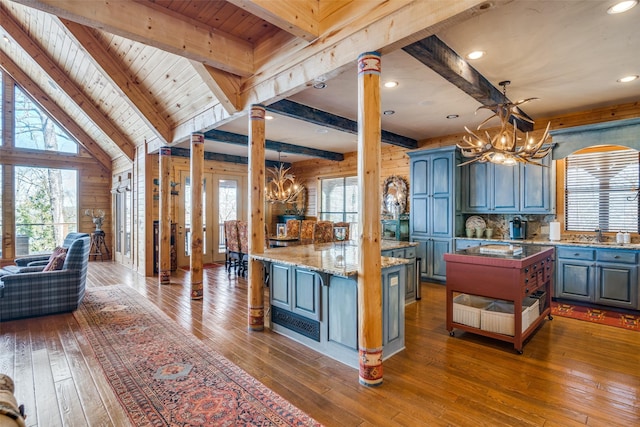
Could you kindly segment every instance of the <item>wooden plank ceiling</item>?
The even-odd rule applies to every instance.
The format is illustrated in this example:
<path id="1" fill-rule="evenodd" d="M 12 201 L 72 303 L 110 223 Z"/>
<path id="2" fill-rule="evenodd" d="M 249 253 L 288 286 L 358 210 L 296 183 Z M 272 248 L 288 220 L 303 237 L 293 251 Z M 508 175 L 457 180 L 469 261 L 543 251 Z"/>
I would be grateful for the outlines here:
<path id="1" fill-rule="evenodd" d="M 136 147 L 170 145 L 184 140 L 192 132 L 209 131 L 246 112 L 252 103 L 271 104 L 310 86 L 316 79 L 329 77 L 352 63 L 359 53 L 372 50 L 392 51 L 433 34 L 435 30 L 461 21 L 480 12 L 482 1 L 431 2 L 417 1 L 294 0 L 278 2 L 267 0 L 193 1 L 163 0 L 123 0 L 112 2 L 61 0 L 0 0 L 0 24 L 5 40 L 0 42 L 2 68 L 24 87 L 37 87 L 30 94 L 57 116 L 59 121 L 103 164 L 121 157 L 133 160 Z M 401 139 L 403 146 L 412 146 L 412 140 L 393 135 Z M 72 121 L 76 126 L 65 126 L 65 121 Z M 336 153 L 318 153 L 327 157 Z"/>

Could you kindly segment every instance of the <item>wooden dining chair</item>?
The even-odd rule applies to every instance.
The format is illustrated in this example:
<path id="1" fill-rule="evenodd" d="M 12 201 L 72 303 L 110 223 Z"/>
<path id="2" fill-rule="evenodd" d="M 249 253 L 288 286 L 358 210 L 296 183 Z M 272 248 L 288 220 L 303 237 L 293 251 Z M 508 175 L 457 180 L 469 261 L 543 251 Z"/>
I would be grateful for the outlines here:
<path id="1" fill-rule="evenodd" d="M 297 219 L 289 219 L 286 223 L 286 237 L 295 238 L 299 238 L 300 236 L 301 221 Z"/>
<path id="2" fill-rule="evenodd" d="M 313 242 L 316 243 L 328 243 L 333 242 L 333 223 L 330 221 L 319 221 L 315 223 Z"/>
<path id="3" fill-rule="evenodd" d="M 230 273 L 232 268 L 236 271 L 241 258 L 240 245 L 237 226 L 238 222 L 237 220 L 229 220 L 224 222 L 225 244 L 226 247 L 225 262 L 227 270 Z"/>
<path id="4" fill-rule="evenodd" d="M 350 240 L 350 223 L 348 222 L 335 222 L 333 225 L 335 229 L 335 227 L 344 227 L 346 230 L 346 232 L 344 240 L 346 241 Z"/>
<path id="5" fill-rule="evenodd" d="M 302 220 L 301 225 L 300 236 L 300 240 L 303 241 L 313 241 L 314 235 L 314 230 L 316 221 L 314 220 Z"/>
<path id="6" fill-rule="evenodd" d="M 238 266 L 238 270 L 237 274 L 241 276 L 246 277 L 247 276 L 248 266 L 249 253 L 248 244 L 248 223 L 245 221 L 238 221 L 237 227 L 238 231 L 238 236 L 240 248 L 240 258 Z"/>

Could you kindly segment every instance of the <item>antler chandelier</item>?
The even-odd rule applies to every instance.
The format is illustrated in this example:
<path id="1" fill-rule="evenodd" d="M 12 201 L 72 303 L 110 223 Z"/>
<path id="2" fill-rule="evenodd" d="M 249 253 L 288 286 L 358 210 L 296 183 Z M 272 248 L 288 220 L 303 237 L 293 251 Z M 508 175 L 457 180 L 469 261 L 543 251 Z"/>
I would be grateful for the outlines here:
<path id="1" fill-rule="evenodd" d="M 544 158 L 550 151 L 551 147 L 543 148 L 543 144 L 549 139 L 549 133 L 550 123 L 548 123 L 544 133 L 537 142 L 526 132 L 523 138 L 517 134 L 516 118 L 533 124 L 534 122 L 520 113 L 518 106 L 538 98 L 529 98 L 513 103 L 507 100 L 506 93 L 506 87 L 511 81 L 503 81 L 498 84 L 503 87 L 503 103 L 479 107 L 476 112 L 481 109 L 491 110 L 495 113 L 476 127 L 478 131 L 488 122 L 495 117 L 499 118 L 501 125 L 500 130 L 492 137 L 486 129 L 483 135 L 478 135 L 464 126 L 469 135 L 462 136 L 464 144 L 457 144 L 464 157 L 473 159 L 460 164 L 460 166 L 475 162 L 491 162 L 497 164 L 514 165 L 519 162 L 543 166 L 543 164 L 533 161 Z M 509 121 L 509 116 L 513 116 L 513 125 Z"/>
<path id="2" fill-rule="evenodd" d="M 265 196 L 267 201 L 271 203 L 293 203 L 303 189 L 303 186 L 297 183 L 293 174 L 288 171 L 292 168 L 285 168 L 284 164 L 280 161 L 280 153 L 278 153 L 279 166 L 274 166 L 266 171 L 271 178 L 265 188 Z"/>

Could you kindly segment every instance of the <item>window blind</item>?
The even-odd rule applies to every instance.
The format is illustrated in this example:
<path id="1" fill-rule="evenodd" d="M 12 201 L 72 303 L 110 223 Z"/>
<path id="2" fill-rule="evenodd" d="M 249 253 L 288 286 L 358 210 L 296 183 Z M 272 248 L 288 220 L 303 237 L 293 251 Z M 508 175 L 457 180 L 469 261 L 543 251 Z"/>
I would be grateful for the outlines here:
<path id="1" fill-rule="evenodd" d="M 565 163 L 565 223 L 568 231 L 593 231 L 598 228 L 603 231 L 614 232 L 620 231 L 637 232 L 639 227 L 638 220 L 640 172 L 639 153 L 634 150 L 627 149 L 622 150 L 592 153 L 576 154 L 568 156 Z"/>

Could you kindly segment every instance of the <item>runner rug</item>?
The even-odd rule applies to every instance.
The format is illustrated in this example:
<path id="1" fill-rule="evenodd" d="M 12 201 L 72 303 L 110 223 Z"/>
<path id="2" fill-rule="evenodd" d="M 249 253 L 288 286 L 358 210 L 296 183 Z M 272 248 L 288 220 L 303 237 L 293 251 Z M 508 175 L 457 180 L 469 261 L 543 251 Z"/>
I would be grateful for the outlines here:
<path id="1" fill-rule="evenodd" d="M 631 330 L 640 331 L 640 315 L 635 315 L 600 309 L 593 308 L 582 306 L 563 303 L 558 303 L 554 301 L 551 306 L 551 313 L 558 316 L 565 317 L 613 326 Z"/>
<path id="2" fill-rule="evenodd" d="M 135 426 L 237 426 L 320 426 L 317 422 L 202 342 L 173 321 L 134 290 L 123 285 L 88 289 L 81 307 L 74 313 L 102 368 L 109 383 Z"/>

